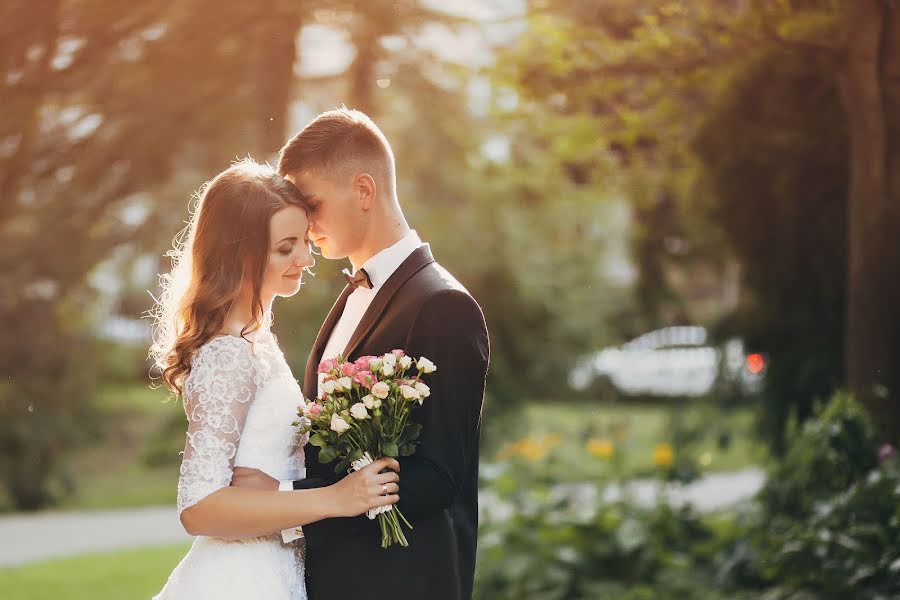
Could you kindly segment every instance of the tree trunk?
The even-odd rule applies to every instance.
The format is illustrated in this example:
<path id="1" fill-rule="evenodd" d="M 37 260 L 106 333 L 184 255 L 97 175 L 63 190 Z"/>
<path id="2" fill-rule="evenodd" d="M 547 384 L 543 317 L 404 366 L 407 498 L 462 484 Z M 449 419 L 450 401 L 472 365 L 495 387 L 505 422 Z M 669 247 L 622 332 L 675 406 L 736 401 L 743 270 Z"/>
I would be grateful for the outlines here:
<path id="1" fill-rule="evenodd" d="M 886 144 L 887 191 L 886 240 L 888 246 L 885 285 L 889 306 L 885 333 L 888 338 L 890 353 L 888 359 L 888 387 L 891 391 L 883 418 L 886 430 L 893 440 L 900 443 L 900 3 L 888 2 L 885 9 L 885 23 L 881 73 L 887 137 Z"/>
<path id="2" fill-rule="evenodd" d="M 376 119 L 375 91 L 376 87 L 376 67 L 381 54 L 379 37 L 379 33 L 371 22 L 365 18 L 363 12 L 363 16 L 355 16 L 354 21 L 354 28 L 351 35 L 356 54 L 348 70 L 349 85 L 348 98 L 352 104 L 349 108 L 355 108 Z"/>
<path id="3" fill-rule="evenodd" d="M 846 34 L 846 61 L 841 83 L 848 124 L 850 144 L 850 162 L 848 212 L 848 266 L 846 363 L 850 389 L 869 409 L 884 433 L 895 439 L 900 431 L 900 418 L 896 370 L 900 368 L 894 349 L 899 309 L 895 268 L 899 232 L 893 219 L 889 189 L 889 150 L 887 121 L 883 80 L 885 63 L 895 64 L 895 60 L 886 61 L 885 48 L 897 49 L 889 25 L 896 22 L 886 4 L 878 0 L 852 0 L 847 3 Z"/>
<path id="4" fill-rule="evenodd" d="M 59 25 L 59 0 L 43 0 L 35 5 L 28 6 L 25 2 L 12 3 L 3 10 L 2 16 L 18 23 L 19 27 L 12 31 L 4 30 L 0 50 L 0 77 L 8 78 L 15 72 L 21 73 L 22 81 L 17 85 L 3 87 L 5 105 L 2 116 L 10 121 L 0 126 L 0 137 L 18 138 L 17 147 L 11 157 L 0 164 L 0 224 L 13 213 L 21 183 L 28 170 L 28 164 L 34 158 L 32 154 L 38 127 L 39 112 L 52 60 L 55 54 Z M 43 50 L 39 59 L 28 64 L 27 53 L 36 48 Z"/>
<path id="5" fill-rule="evenodd" d="M 302 24 L 301 10 L 295 6 L 278 6 L 266 28 L 265 37 L 261 44 L 264 51 L 264 57 L 261 63 L 265 68 L 260 69 L 258 85 L 261 114 L 264 124 L 262 147 L 264 154 L 273 154 L 278 151 L 292 132 L 287 131 L 290 100 L 295 78 L 293 69 L 297 55 L 297 36 Z"/>

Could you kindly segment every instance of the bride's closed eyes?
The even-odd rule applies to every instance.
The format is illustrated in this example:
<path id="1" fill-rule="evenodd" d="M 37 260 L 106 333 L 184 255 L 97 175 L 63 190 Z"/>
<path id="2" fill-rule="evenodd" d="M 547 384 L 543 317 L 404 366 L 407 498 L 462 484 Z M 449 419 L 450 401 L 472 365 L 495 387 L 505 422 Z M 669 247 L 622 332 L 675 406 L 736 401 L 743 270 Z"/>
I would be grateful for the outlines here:
<path id="1" fill-rule="evenodd" d="M 286 256 L 290 254 L 294 249 L 295 244 L 297 240 L 296 236 L 295 237 L 287 238 L 278 243 L 285 242 L 290 242 L 290 245 L 281 245 L 276 249 L 279 254 Z M 304 236 L 303 243 L 308 249 L 311 243 L 308 235 Z"/>

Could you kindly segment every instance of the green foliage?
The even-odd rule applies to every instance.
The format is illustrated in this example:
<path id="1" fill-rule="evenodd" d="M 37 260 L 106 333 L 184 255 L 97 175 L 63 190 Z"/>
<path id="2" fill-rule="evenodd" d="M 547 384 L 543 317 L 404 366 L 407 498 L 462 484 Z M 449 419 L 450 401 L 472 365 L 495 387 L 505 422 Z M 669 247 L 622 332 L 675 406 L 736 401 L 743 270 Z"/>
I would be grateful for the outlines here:
<path id="1" fill-rule="evenodd" d="M 846 129 L 837 86 L 838 63 L 828 56 L 775 48 L 757 53 L 738 68 L 697 135 L 694 148 L 704 162 L 703 187 L 712 200 L 706 215 L 724 232 L 730 248 L 742 265 L 742 294 L 736 311 L 718 326 L 721 335 L 741 335 L 750 348 L 769 355 L 763 409 L 760 414 L 762 429 L 777 451 L 783 449 L 784 427 L 790 418 L 806 419 L 811 413 L 813 399 L 827 399 L 844 379 L 845 300 L 847 157 Z"/>
<path id="2" fill-rule="evenodd" d="M 26 306 L 21 306 L 16 319 L 4 321 L 4 331 L 0 343 L 0 426 L 0 481 L 2 492 L 16 509 L 32 510 L 46 506 L 70 492 L 75 485 L 64 459 L 73 446 L 95 435 L 98 429 L 87 399 L 96 381 L 93 341 L 84 330 L 84 323 L 78 317 L 80 305 L 56 304 L 45 299 L 34 299 Z M 12 290 L 3 290 L 0 294 L 0 304 L 9 299 Z"/>
<path id="3" fill-rule="evenodd" d="M 761 494 L 761 500 L 767 512 L 801 519 L 811 513 L 815 503 L 843 492 L 866 476 L 877 464 L 878 444 L 871 421 L 866 411 L 847 394 L 838 392 L 815 418 L 797 427 L 789 436 L 792 441 L 783 459 L 775 465 L 768 483 Z"/>
<path id="4" fill-rule="evenodd" d="M 91 339 L 113 303 L 97 274 L 112 263 L 169 242 L 181 225 L 189 191 L 235 156 L 276 149 L 264 125 L 274 118 L 282 123 L 286 105 L 272 107 L 271 100 L 281 97 L 285 104 L 292 66 L 294 37 L 272 34 L 298 19 L 273 5 L 271 11 L 196 0 L 187 3 L 151 0 L 136 10 L 115 3 L 7 2 L 0 10 L 3 22 L 18 24 L 5 32 L 0 74 L 0 137 L 3 141 L 0 163 L 0 316 L 4 329 L 0 352 L 0 479 L 17 508 L 38 508 L 59 499 L 74 488 L 74 475 L 63 477 L 63 457 L 99 422 L 86 419 L 97 373 L 117 379 L 139 370 L 139 360 L 130 351 L 111 359 L 109 349 Z M 290 58 L 281 71 L 277 58 L 286 54 Z"/>
<path id="5" fill-rule="evenodd" d="M 554 481 L 560 464 L 534 455 L 540 462 L 516 460 L 485 468 L 485 496 L 476 585 L 476 598 L 771 598 L 834 598 L 838 600 L 890 598 L 900 593 L 900 462 L 898 456 L 882 449 L 883 459 L 879 466 L 877 438 L 867 411 L 845 394 L 838 394 L 812 418 L 789 432 L 790 444 L 785 455 L 774 464 L 766 485 L 754 502 L 719 515 L 699 516 L 688 509 L 676 510 L 663 503 L 648 510 L 629 500 L 609 501 L 602 492 L 609 479 L 603 476 L 588 485 L 561 485 Z"/>
<path id="6" fill-rule="evenodd" d="M 187 424 L 184 412 L 173 407 L 171 414 L 161 420 L 161 425 L 148 437 L 141 454 L 141 463 L 147 467 L 172 466 L 177 466 L 182 458 L 178 448 L 183 448 Z"/>
<path id="7" fill-rule="evenodd" d="M 767 566 L 772 577 L 784 588 L 809 590 L 835 598 L 887 598 L 900 596 L 900 546 L 896 543 L 900 537 L 900 461 L 892 458 L 843 491 L 818 503 L 806 522 L 795 522 L 769 542 L 777 543 Z"/>
<path id="8" fill-rule="evenodd" d="M 720 598 L 714 588 L 714 558 L 721 542 L 717 531 L 690 509 L 673 509 L 664 503 L 648 510 L 629 500 L 607 501 L 602 498 L 603 480 L 585 488 L 548 487 L 509 466 L 492 477 L 489 484 L 496 497 L 484 503 L 488 518 L 481 524 L 475 598 L 497 600 L 525 598 L 545 599 L 646 598 Z"/>
<path id="9" fill-rule="evenodd" d="M 830 403 L 790 435 L 791 442 L 783 459 L 776 464 L 753 512 L 745 516 L 743 539 L 733 547 L 722 571 L 723 579 L 739 584 L 774 585 L 782 598 L 800 592 L 822 594 L 829 598 L 843 599 L 895 597 L 900 591 L 900 507 L 900 462 L 895 455 L 878 462 L 878 444 L 871 420 L 864 409 L 848 395 L 841 393 L 834 396 Z"/>

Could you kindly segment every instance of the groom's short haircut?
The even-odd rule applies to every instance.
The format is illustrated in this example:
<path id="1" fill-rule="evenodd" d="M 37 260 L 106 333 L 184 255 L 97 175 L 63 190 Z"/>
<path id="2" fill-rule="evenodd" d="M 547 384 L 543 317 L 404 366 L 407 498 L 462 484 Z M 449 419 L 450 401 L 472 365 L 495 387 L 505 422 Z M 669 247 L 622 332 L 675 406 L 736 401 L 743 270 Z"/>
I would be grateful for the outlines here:
<path id="1" fill-rule="evenodd" d="M 300 172 L 310 172 L 320 176 L 331 178 L 336 175 L 352 176 L 361 172 L 369 173 L 379 186 L 386 186 L 387 197 L 395 196 L 395 165 L 393 152 L 385 135 L 367 115 L 360 111 L 342 107 L 320 114 L 303 129 L 287 142 L 280 152 L 278 171 L 282 176 Z"/>

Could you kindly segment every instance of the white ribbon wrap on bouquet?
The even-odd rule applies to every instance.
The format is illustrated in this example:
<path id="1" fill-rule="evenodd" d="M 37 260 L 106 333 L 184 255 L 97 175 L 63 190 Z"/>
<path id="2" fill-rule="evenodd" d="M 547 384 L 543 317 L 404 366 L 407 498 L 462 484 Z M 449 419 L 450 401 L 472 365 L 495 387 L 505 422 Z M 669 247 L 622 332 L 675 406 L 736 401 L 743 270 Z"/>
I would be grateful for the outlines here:
<path id="1" fill-rule="evenodd" d="M 358 471 L 374 462 L 368 452 L 365 452 L 361 458 L 351 463 L 352 471 Z M 379 507 L 368 510 L 366 514 L 369 519 L 373 520 L 380 514 L 388 512 L 394 508 L 391 504 Z"/>

